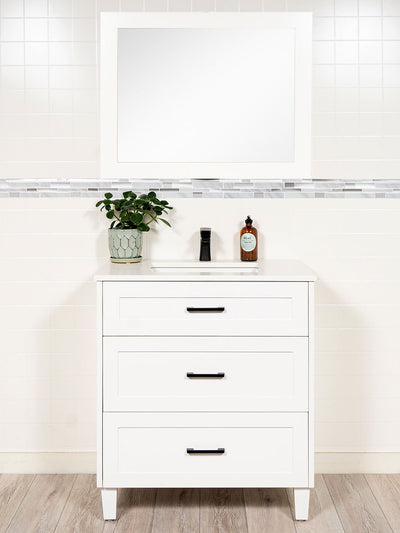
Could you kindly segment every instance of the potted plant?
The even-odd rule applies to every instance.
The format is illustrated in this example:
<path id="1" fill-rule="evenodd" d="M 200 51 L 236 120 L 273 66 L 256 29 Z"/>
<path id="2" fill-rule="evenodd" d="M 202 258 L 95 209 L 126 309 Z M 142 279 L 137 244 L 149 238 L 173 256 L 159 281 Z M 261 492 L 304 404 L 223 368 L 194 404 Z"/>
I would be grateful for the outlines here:
<path id="1" fill-rule="evenodd" d="M 106 211 L 106 217 L 112 221 L 108 232 L 111 261 L 117 263 L 132 263 L 141 261 L 142 243 L 142 233 L 150 230 L 149 224 L 160 220 L 166 225 L 171 227 L 170 223 L 162 217 L 172 208 L 166 200 L 159 200 L 153 191 L 139 196 L 131 191 L 125 191 L 122 198 L 115 199 L 110 191 L 104 194 L 105 198 L 96 203 L 96 207 Z"/>

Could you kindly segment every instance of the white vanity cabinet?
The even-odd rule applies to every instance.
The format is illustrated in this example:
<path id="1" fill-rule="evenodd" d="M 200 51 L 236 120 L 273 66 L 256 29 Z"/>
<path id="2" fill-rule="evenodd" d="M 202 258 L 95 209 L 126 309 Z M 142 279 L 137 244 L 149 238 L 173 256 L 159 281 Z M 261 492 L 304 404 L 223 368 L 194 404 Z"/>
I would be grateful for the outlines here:
<path id="1" fill-rule="evenodd" d="M 296 519 L 307 519 L 310 488 L 314 483 L 313 434 L 313 288 L 315 276 L 308 268 L 296 261 L 269 261 L 255 273 L 214 273 L 197 271 L 171 274 L 153 273 L 150 265 L 112 265 L 104 274 L 97 276 L 98 294 L 98 485 L 102 490 L 104 519 L 116 519 L 117 487 L 291 487 L 295 489 Z"/>

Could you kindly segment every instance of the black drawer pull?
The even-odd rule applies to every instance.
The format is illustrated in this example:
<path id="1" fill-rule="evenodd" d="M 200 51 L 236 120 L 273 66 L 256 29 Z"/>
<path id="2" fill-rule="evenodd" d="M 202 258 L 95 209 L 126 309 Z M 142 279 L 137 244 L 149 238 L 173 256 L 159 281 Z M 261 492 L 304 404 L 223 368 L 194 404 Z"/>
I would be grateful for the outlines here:
<path id="1" fill-rule="evenodd" d="M 186 308 L 189 313 L 221 313 L 225 311 L 225 307 L 188 307 Z"/>
<path id="2" fill-rule="evenodd" d="M 201 449 L 187 448 L 186 450 L 187 454 L 192 455 L 202 455 L 200 454 L 208 455 L 212 455 L 210 454 L 217 455 L 221 455 L 225 453 L 225 448 L 209 449 Z"/>
<path id="3" fill-rule="evenodd" d="M 225 377 L 225 373 L 224 372 L 212 373 L 199 373 L 187 372 L 186 376 L 190 379 L 221 379 Z"/>

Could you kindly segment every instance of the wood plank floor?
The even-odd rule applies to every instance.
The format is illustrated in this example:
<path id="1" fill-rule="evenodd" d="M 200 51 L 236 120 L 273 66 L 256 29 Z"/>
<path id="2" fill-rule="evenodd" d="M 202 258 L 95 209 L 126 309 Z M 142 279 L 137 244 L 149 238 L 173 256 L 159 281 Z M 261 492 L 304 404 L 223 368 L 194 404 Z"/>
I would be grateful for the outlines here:
<path id="1" fill-rule="evenodd" d="M 143 533 L 366 533 L 400 533 L 400 474 L 386 475 L 316 475 L 316 488 L 312 491 L 310 505 L 310 520 L 302 522 L 294 522 L 293 495 L 291 490 L 273 489 L 120 489 L 118 496 L 118 520 L 104 522 L 102 518 L 100 491 L 96 488 L 95 475 L 22 475 L 0 474 L 0 533 L 98 533 L 120 533 L 124 532 Z"/>

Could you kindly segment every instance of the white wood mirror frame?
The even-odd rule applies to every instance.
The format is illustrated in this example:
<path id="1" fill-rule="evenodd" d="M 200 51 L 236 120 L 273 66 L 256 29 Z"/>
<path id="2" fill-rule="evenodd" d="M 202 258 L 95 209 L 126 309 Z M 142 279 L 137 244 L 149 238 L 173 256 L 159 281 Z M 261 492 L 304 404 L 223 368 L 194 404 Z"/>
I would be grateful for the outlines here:
<path id="1" fill-rule="evenodd" d="M 311 129 L 311 53 L 312 17 L 310 13 L 240 13 L 101 13 L 101 178 L 127 177 L 132 178 L 240 178 L 261 179 L 284 178 L 306 178 L 310 176 Z M 123 161 L 119 160 L 118 139 L 118 29 L 197 29 L 244 29 L 291 30 L 294 34 L 293 54 L 294 58 L 292 65 L 294 72 L 290 74 L 294 80 L 293 95 L 293 147 L 287 152 L 294 154 L 283 161 L 205 161 L 201 162 L 183 161 L 179 162 L 158 160 L 129 162 L 125 156 Z"/>

